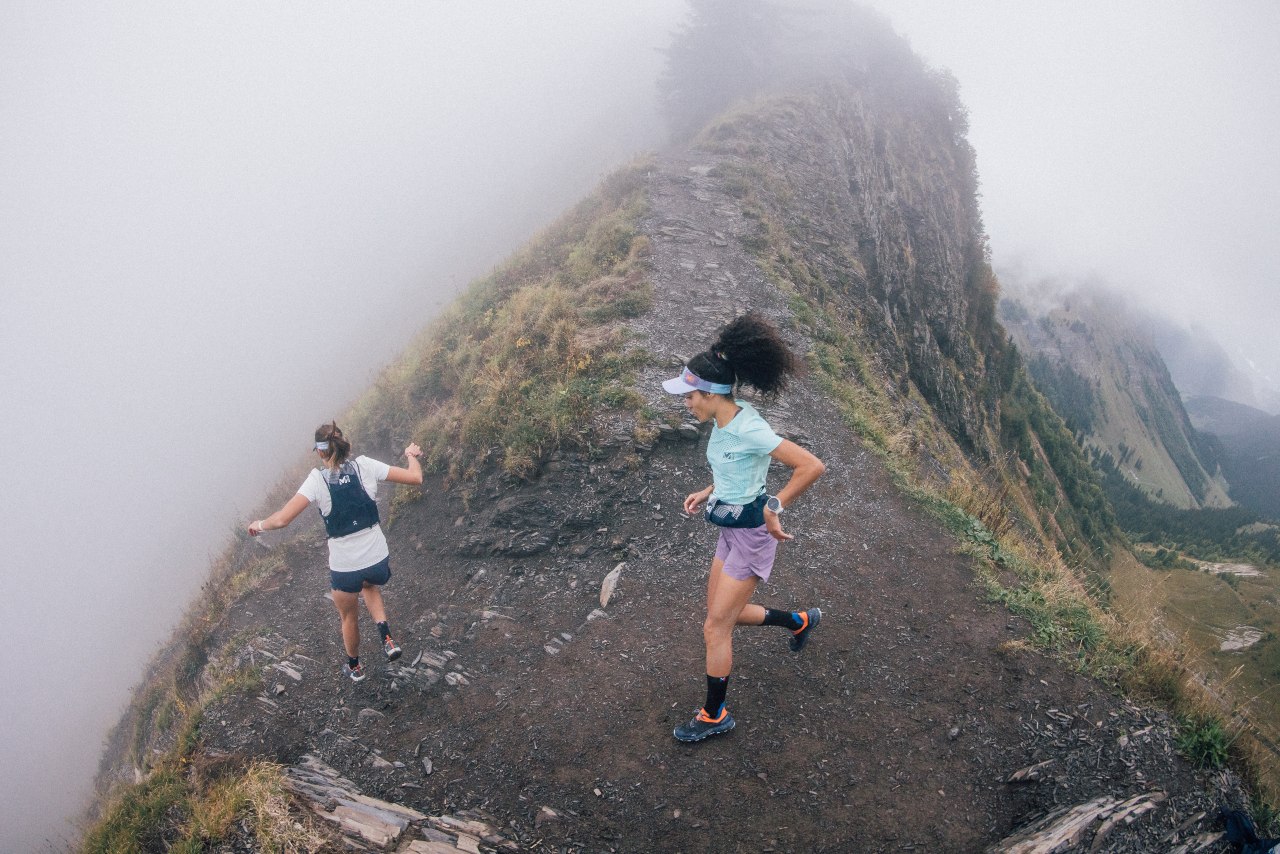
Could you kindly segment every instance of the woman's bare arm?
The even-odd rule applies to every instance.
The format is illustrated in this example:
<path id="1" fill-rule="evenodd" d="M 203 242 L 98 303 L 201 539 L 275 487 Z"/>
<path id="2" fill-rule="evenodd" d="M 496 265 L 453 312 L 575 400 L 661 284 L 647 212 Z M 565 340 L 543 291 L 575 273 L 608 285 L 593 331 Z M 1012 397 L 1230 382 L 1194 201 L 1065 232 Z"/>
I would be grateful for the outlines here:
<path id="1" fill-rule="evenodd" d="M 776 495 L 783 508 L 787 506 L 811 486 L 825 471 L 825 464 L 812 453 L 789 440 L 783 440 L 769 456 L 791 468 L 793 473 L 787 483 Z M 783 531 L 779 515 L 766 509 L 764 516 L 768 532 L 780 541 L 793 539 L 793 536 Z"/>
<path id="2" fill-rule="evenodd" d="M 282 508 L 264 519 L 250 523 L 248 531 L 251 536 L 255 536 L 266 530 L 273 530 L 287 527 L 311 502 L 307 497 L 301 494 L 295 494 Z"/>
<path id="3" fill-rule="evenodd" d="M 415 443 L 411 443 L 405 450 L 405 454 L 408 459 L 408 467 L 391 467 L 386 478 L 389 482 L 413 485 L 420 485 L 423 481 L 423 474 L 419 459 L 422 449 Z"/>

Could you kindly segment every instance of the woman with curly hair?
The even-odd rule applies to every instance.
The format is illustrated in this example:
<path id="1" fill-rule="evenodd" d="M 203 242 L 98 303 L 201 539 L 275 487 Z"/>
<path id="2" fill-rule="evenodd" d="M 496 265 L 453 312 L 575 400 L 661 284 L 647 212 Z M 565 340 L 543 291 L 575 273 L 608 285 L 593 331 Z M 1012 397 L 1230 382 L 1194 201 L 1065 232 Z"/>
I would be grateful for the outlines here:
<path id="1" fill-rule="evenodd" d="M 800 611 L 771 610 L 750 602 L 758 584 L 769 579 L 778 544 L 794 538 L 782 528 L 781 513 L 825 472 L 825 465 L 809 451 L 777 435 L 751 404 L 733 397 L 734 385 L 747 384 L 766 394 L 779 392 L 801 366 L 772 323 L 752 312 L 726 324 L 711 348 L 690 360 L 679 376 L 662 383 L 668 393 L 682 395 L 685 406 L 699 422 L 713 422 L 706 453 L 714 483 L 685 497 L 682 509 L 691 516 L 705 506 L 706 521 L 721 527 L 708 583 L 705 632 L 707 700 L 691 721 L 674 728 L 675 739 L 692 743 L 733 729 L 736 723 L 724 704 L 732 662 L 732 633 L 735 625 L 776 626 L 790 630 L 790 649 L 800 652 L 823 615 L 818 607 Z M 792 469 L 788 482 L 773 496 L 766 494 L 766 475 L 772 459 Z"/>
<path id="2" fill-rule="evenodd" d="M 359 657 L 358 601 L 361 595 L 379 630 L 384 653 L 390 662 L 400 657 L 402 650 L 390 634 L 381 588 L 390 579 L 389 548 L 380 525 L 376 497 L 379 481 L 419 485 L 423 482 L 419 445 L 412 443 L 404 450 L 408 467 L 395 467 L 362 455 L 350 460 L 351 444 L 334 422 L 316 428 L 314 450 L 324 467 L 312 470 L 297 492 L 280 510 L 247 526 L 250 536 L 286 527 L 309 505 L 315 503 L 325 525 L 328 537 L 331 595 L 340 616 L 342 636 L 347 657 L 344 672 L 356 683 L 366 678 Z"/>

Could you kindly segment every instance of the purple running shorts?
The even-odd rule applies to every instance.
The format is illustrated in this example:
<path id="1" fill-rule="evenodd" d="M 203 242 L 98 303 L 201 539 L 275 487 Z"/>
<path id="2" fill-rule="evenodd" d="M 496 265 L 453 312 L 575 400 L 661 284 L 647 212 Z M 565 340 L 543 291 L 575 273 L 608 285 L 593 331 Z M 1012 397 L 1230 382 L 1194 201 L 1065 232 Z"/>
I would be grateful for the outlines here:
<path id="1" fill-rule="evenodd" d="M 778 542 L 768 532 L 765 525 L 754 528 L 721 528 L 714 557 L 724 560 L 724 573 L 735 580 L 746 580 L 754 575 L 762 581 L 768 581 L 775 558 Z"/>

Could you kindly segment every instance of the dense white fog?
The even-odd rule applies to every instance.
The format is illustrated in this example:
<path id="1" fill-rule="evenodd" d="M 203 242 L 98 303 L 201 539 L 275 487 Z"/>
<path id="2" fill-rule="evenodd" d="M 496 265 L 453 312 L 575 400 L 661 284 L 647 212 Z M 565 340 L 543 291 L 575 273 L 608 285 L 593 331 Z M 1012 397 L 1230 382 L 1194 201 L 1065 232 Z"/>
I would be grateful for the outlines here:
<path id="1" fill-rule="evenodd" d="M 1214 336 L 1244 368 L 1249 361 L 1275 387 L 1280 386 L 1280 345 L 1271 323 L 1280 313 L 1280 245 L 1275 200 L 1280 197 L 1280 161 L 1274 141 L 1280 133 L 1280 54 L 1274 43 L 1280 28 L 1280 5 L 1268 0 L 1231 0 L 1221 3 L 1149 0 L 1121 3 L 984 0 L 955 5 L 930 0 L 880 0 L 874 3 L 926 60 L 955 74 L 970 115 L 970 140 L 978 153 L 983 211 L 995 264 L 1005 282 L 1051 278 L 1069 283 L 1104 282 L 1184 326 L 1199 326 Z"/>
<path id="2" fill-rule="evenodd" d="M 0 7 L 0 386 L 5 418 L 3 442 L 15 459 L 3 490 L 8 594 L 0 608 L 8 667 L 0 710 L 0 850 L 62 848 L 76 833 L 66 822 L 88 796 L 103 736 L 228 537 L 307 447 L 315 425 L 338 414 L 441 305 L 634 154 L 662 143 L 654 86 L 669 37 L 688 11 L 683 0 L 493 0 L 372 4 L 132 2 L 93 4 L 11 0 Z M 952 70 L 969 107 L 995 264 L 1015 275 L 1105 279 L 1184 324 L 1197 323 L 1280 379 L 1280 347 L 1268 324 L 1280 314 L 1280 243 L 1274 239 L 1280 176 L 1273 144 L 1280 122 L 1280 6 L 1265 0 L 1155 3 L 878 0 L 876 4 L 931 64 Z"/>
<path id="3" fill-rule="evenodd" d="M 466 3 L 7 3 L 0 11 L 0 335 L 6 447 L 17 456 L 3 499 L 9 545 L 4 576 L 13 589 L 0 608 L 7 655 L 0 749 L 0 850 L 20 851 L 75 838 L 63 820 L 87 797 L 103 735 L 230 533 L 307 447 L 314 426 L 340 412 L 452 293 L 495 264 L 617 166 L 661 140 L 653 90 L 663 47 L 685 10 L 680 2 L 521 2 Z"/>

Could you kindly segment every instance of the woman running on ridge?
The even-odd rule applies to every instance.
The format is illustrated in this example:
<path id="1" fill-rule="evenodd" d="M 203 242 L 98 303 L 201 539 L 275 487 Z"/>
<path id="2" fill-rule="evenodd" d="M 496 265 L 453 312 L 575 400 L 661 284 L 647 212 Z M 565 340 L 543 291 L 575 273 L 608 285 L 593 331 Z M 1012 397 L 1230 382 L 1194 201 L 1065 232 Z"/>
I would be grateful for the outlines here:
<path id="1" fill-rule="evenodd" d="M 362 455 L 349 460 L 351 445 L 334 422 L 316 429 L 314 450 L 324 463 L 324 469 L 313 469 L 295 494 L 280 510 L 247 526 L 251 536 L 288 526 L 309 504 L 315 503 L 327 528 L 332 599 L 340 615 L 343 641 L 348 658 L 343 671 L 356 683 L 366 678 L 359 659 L 358 603 L 360 594 L 377 625 L 387 659 L 394 662 L 402 653 L 390 633 L 380 587 L 391 579 L 388 544 L 380 526 L 375 499 L 379 481 L 417 485 L 423 483 L 419 446 L 413 442 L 404 450 L 409 466 L 395 467 Z"/>
<path id="2" fill-rule="evenodd" d="M 732 661 L 732 633 L 735 625 L 779 626 L 791 630 L 790 649 L 800 652 L 823 616 L 819 607 L 797 612 L 768 609 L 750 602 L 758 584 L 769 579 L 778 543 L 794 538 L 782 529 L 781 512 L 821 476 L 826 467 L 814 454 L 777 435 L 749 403 L 733 398 L 734 383 L 746 383 L 767 394 L 781 390 L 801 366 L 772 323 L 751 312 L 723 326 L 712 348 L 690 359 L 680 376 L 663 382 L 666 392 L 683 396 L 684 404 L 698 422 L 713 421 L 706 454 L 712 470 L 713 484 L 684 498 L 683 510 L 692 515 L 706 504 L 706 520 L 721 527 L 708 583 L 705 628 L 707 694 L 705 704 L 688 723 L 676 727 L 672 735 L 680 741 L 695 742 L 733 729 L 736 723 L 724 704 Z M 766 476 L 771 458 L 792 469 L 789 481 L 774 497 L 766 494 Z"/>

